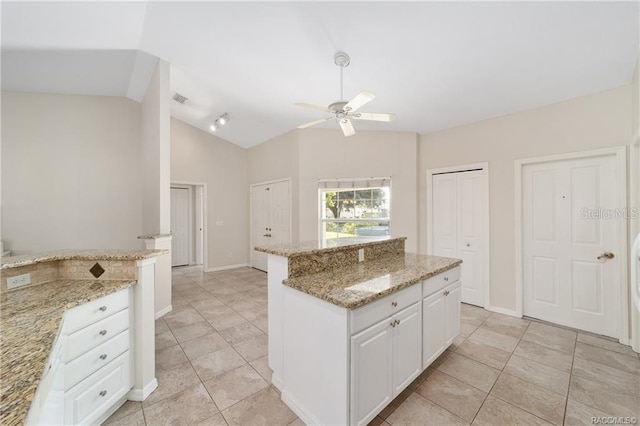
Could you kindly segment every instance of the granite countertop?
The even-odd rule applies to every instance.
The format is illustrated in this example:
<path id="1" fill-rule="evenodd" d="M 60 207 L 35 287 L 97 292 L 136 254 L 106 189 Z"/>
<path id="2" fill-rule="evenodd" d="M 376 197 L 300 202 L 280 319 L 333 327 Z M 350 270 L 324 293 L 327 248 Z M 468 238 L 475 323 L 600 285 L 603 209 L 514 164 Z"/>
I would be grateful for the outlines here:
<path id="1" fill-rule="evenodd" d="M 158 239 L 163 238 L 170 237 L 174 235 L 173 233 L 165 233 L 163 234 L 153 234 L 141 235 L 136 238 L 141 239 L 145 239 L 143 240 L 150 239 Z"/>
<path id="2" fill-rule="evenodd" d="M 73 307 L 132 286 L 136 281 L 60 280 L 12 291 L 0 295 L 0 329 L 1 333 L 0 348 L 0 425 L 16 425 L 24 423 L 29 409 L 60 328 L 64 312 Z"/>
<path id="3" fill-rule="evenodd" d="M 344 250 L 343 249 L 348 248 L 355 249 L 396 240 L 401 241 L 406 240 L 406 237 L 393 237 L 386 236 L 382 237 L 361 237 L 339 238 L 319 240 L 306 241 L 298 243 L 291 243 L 275 245 L 261 246 L 256 246 L 254 250 L 258 251 L 290 258 L 305 255 Z"/>
<path id="4" fill-rule="evenodd" d="M 0 269 L 6 269 L 19 267 L 44 262 L 60 260 L 121 260 L 126 261 L 141 260 L 159 256 L 170 252 L 167 250 L 137 250 L 117 249 L 101 250 L 62 250 L 21 255 L 0 258 Z"/>
<path id="5" fill-rule="evenodd" d="M 389 294 L 425 279 L 450 269 L 462 263 L 460 259 L 405 253 L 404 254 L 385 257 L 315 274 L 284 280 L 283 284 L 331 303 L 335 305 L 349 309 L 357 308 Z"/>

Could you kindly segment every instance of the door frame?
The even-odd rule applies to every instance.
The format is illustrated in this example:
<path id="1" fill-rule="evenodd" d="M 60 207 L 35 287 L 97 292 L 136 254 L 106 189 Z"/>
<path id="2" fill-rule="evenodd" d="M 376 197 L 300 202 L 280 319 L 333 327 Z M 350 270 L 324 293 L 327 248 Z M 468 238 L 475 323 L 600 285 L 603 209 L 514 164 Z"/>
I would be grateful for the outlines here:
<path id="1" fill-rule="evenodd" d="M 292 230 L 292 220 L 293 222 L 292 211 L 293 208 L 292 203 L 292 180 L 290 176 L 285 178 L 278 179 L 254 183 L 249 185 L 249 199 L 250 203 L 249 220 L 250 220 L 249 227 L 249 263 L 250 267 L 254 267 L 253 263 L 253 259 L 252 252 L 254 246 L 253 241 L 253 204 L 252 191 L 254 187 L 284 182 L 289 182 L 289 229 L 290 241 L 293 237 Z"/>
<path id="2" fill-rule="evenodd" d="M 611 155 L 615 156 L 615 176 L 616 186 L 615 191 L 616 207 L 622 209 L 627 207 L 627 146 L 617 147 L 552 155 L 514 160 L 515 215 L 515 232 L 516 312 L 518 316 L 523 317 L 524 294 L 523 287 L 524 282 L 523 271 L 523 242 L 522 193 L 522 175 L 523 167 L 527 165 L 588 158 Z M 628 292 L 629 288 L 628 271 L 628 226 L 627 221 L 619 220 L 617 224 L 619 243 L 615 253 L 619 258 L 619 273 L 620 279 L 619 288 L 620 294 L 619 341 L 623 344 L 629 344 L 629 301 Z"/>
<path id="3" fill-rule="evenodd" d="M 426 174 L 426 196 L 427 218 L 426 230 L 427 254 L 433 254 L 433 202 L 432 198 L 433 194 L 433 175 L 445 173 L 454 173 L 481 169 L 482 173 L 481 183 L 483 192 L 482 196 L 483 202 L 484 223 L 483 248 L 485 255 L 484 263 L 483 288 L 483 304 L 485 309 L 492 310 L 497 310 L 490 307 L 490 268 L 491 264 L 490 241 L 490 205 L 489 162 L 475 163 L 451 166 L 440 168 L 427 169 Z"/>
<path id="4" fill-rule="evenodd" d="M 202 231 L 203 251 L 203 271 L 208 271 L 208 248 L 209 242 L 207 237 L 208 223 L 208 216 L 207 212 L 208 206 L 207 198 L 208 194 L 206 182 L 182 181 L 171 181 L 170 186 L 183 187 L 191 188 L 190 195 L 190 210 L 191 208 L 190 220 L 193 221 L 193 210 L 194 206 L 193 199 L 193 189 L 196 187 L 202 187 L 203 192 L 202 213 L 202 219 L 203 227 Z M 194 235 L 191 235 L 190 252 L 193 250 L 194 244 Z M 190 255 L 190 262 L 196 258 L 195 253 L 192 258 Z M 191 229 L 194 231 L 195 227 Z"/>

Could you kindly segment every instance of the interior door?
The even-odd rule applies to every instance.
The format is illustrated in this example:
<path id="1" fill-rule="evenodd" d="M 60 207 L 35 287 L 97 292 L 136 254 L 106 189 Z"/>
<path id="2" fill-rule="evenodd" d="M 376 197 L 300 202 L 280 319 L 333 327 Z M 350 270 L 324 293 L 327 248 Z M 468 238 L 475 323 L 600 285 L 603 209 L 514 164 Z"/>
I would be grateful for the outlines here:
<path id="1" fill-rule="evenodd" d="M 433 175 L 432 187 L 433 191 L 432 205 L 433 209 L 433 254 L 441 256 L 459 258 L 463 260 L 461 270 L 462 292 L 462 302 L 484 307 L 484 273 L 487 266 L 484 250 L 486 234 L 484 227 L 485 222 L 484 213 L 485 194 L 482 185 L 483 170 L 473 170 L 467 171 Z"/>
<path id="2" fill-rule="evenodd" d="M 251 263 L 252 267 L 265 271 L 267 271 L 267 254 L 262 252 L 254 251 L 255 246 L 269 245 L 271 240 L 269 230 L 270 226 L 270 185 L 257 185 L 251 187 L 251 234 L 252 238 L 251 257 Z"/>
<path id="3" fill-rule="evenodd" d="M 172 188 L 170 200 L 171 208 L 171 230 L 174 234 L 172 240 L 172 266 L 180 266 L 189 264 L 189 243 L 190 239 L 189 234 L 189 214 L 190 210 L 189 205 L 189 190 L 186 188 Z"/>
<path id="4" fill-rule="evenodd" d="M 615 250 L 619 245 L 616 219 L 605 213 L 615 211 L 616 205 L 614 191 L 610 190 L 615 187 L 615 157 L 611 155 L 524 165 L 522 172 L 523 254 L 523 274 L 524 314 L 529 316 L 588 331 L 613 337 L 619 337 L 619 257 L 608 259 L 604 253 L 615 254 Z"/>
<path id="5" fill-rule="evenodd" d="M 291 242 L 290 228 L 291 224 L 291 220 L 290 213 L 291 209 L 290 204 L 290 181 L 283 181 L 270 185 L 270 227 L 269 235 L 271 235 L 269 244 L 281 244 Z"/>

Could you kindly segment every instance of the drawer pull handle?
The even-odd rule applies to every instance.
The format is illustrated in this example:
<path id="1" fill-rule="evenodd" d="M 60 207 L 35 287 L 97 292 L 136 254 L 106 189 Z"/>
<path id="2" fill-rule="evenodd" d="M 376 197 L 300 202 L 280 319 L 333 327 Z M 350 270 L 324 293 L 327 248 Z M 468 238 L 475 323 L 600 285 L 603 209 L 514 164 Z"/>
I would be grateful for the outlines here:
<path id="1" fill-rule="evenodd" d="M 106 390 L 103 390 L 98 394 L 102 397 L 106 396 L 107 392 Z"/>
<path id="2" fill-rule="evenodd" d="M 105 305 L 102 306 L 98 309 L 103 312 L 107 310 L 107 306 Z"/>
<path id="3" fill-rule="evenodd" d="M 448 282 L 449 278 L 445 276 L 444 279 L 444 281 Z"/>
<path id="4" fill-rule="evenodd" d="M 391 303 L 393 307 L 397 307 L 397 301 L 395 301 Z"/>
<path id="5" fill-rule="evenodd" d="M 449 291 L 445 291 L 444 294 L 444 296 L 447 296 L 451 293 Z"/>
<path id="6" fill-rule="evenodd" d="M 98 333 L 103 336 L 107 334 L 107 330 L 102 330 Z"/>
<path id="7" fill-rule="evenodd" d="M 395 321 L 394 321 L 390 323 L 391 328 L 392 327 L 395 327 Z"/>
<path id="8" fill-rule="evenodd" d="M 102 360 L 105 360 L 107 358 L 107 354 L 103 354 L 98 357 Z"/>
<path id="9" fill-rule="evenodd" d="M 400 321 L 399 320 L 395 320 L 396 325 L 399 325 L 400 323 Z"/>

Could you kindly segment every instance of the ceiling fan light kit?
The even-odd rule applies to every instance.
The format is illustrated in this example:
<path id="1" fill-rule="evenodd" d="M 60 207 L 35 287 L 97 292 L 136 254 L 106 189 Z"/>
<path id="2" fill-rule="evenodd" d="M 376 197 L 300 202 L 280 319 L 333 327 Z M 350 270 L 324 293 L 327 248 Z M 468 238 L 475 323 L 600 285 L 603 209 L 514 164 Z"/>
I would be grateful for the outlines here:
<path id="1" fill-rule="evenodd" d="M 345 136 L 350 136 L 356 134 L 351 119 L 387 122 L 391 122 L 395 120 L 395 114 L 379 113 L 356 112 L 360 108 L 375 98 L 374 94 L 364 91 L 357 94 L 354 98 L 349 101 L 344 101 L 343 90 L 343 74 L 344 68 L 350 64 L 350 59 L 349 55 L 341 51 L 337 51 L 334 56 L 334 62 L 340 69 L 340 100 L 332 103 L 327 108 L 307 103 L 297 103 L 294 105 L 324 112 L 332 114 L 329 117 L 316 120 L 298 126 L 299 129 L 307 128 L 327 121 L 334 118 L 341 128 Z"/>

